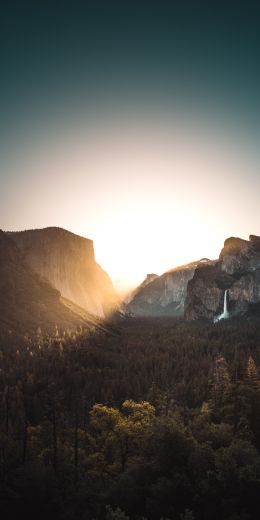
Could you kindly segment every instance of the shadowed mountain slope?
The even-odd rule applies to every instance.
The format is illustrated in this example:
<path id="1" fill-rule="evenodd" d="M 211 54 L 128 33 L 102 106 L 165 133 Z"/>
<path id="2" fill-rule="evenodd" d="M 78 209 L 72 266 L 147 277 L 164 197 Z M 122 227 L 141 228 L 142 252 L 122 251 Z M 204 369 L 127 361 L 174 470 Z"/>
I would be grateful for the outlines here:
<path id="1" fill-rule="evenodd" d="M 55 288 L 59 290 L 62 296 L 70 300 L 90 313 L 102 318 L 107 315 L 116 303 L 116 295 L 111 281 L 107 273 L 95 262 L 93 244 L 92 240 L 87 239 L 60 228 L 54 227 L 49 228 L 39 229 L 19 232 L 9 232 L 8 234 L 15 242 L 19 248 L 28 264 L 35 271 L 51 283 Z"/>

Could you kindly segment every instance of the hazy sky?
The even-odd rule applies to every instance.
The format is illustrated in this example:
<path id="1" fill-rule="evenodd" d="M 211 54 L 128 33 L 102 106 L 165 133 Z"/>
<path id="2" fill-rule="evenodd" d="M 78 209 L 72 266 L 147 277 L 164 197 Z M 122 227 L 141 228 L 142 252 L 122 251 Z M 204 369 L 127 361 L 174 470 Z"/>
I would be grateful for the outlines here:
<path id="1" fill-rule="evenodd" d="M 12 230 L 50 226 L 61 226 L 94 240 L 97 259 L 113 278 L 137 283 L 149 272 L 160 273 L 178 264 L 202 257 L 217 257 L 226 237 L 234 235 L 246 238 L 251 233 L 260 235 L 260 177 L 259 173 L 260 101 L 260 11 L 255 2 L 143 1 L 89 2 L 46 1 L 1 3 L 0 32 L 1 53 L 0 138 L 0 227 Z"/>

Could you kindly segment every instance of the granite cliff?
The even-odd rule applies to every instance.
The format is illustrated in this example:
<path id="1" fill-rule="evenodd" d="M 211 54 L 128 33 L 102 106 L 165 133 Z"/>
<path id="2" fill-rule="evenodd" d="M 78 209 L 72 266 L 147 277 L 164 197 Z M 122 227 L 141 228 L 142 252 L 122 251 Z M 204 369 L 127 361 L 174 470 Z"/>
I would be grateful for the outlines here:
<path id="1" fill-rule="evenodd" d="M 131 300 L 126 306 L 126 311 L 136 316 L 160 316 L 164 315 L 171 316 L 182 316 L 184 313 L 184 306 L 186 295 L 188 281 L 193 277 L 196 268 L 199 263 L 205 264 L 209 261 L 203 258 L 203 260 L 178 267 L 159 276 L 153 275 L 148 275 L 142 284 L 135 291 Z"/>
<path id="2" fill-rule="evenodd" d="M 54 227 L 32 230 L 18 232 L 8 232 L 8 236 L 14 241 L 21 252 L 27 264 L 37 273 L 59 291 L 63 297 L 70 300 L 90 313 L 102 318 L 106 316 L 116 302 L 116 296 L 110 278 L 95 261 L 93 244 L 92 240 L 87 239 L 60 228 Z"/>
<path id="3" fill-rule="evenodd" d="M 53 333 L 57 325 L 61 330 L 68 329 L 75 329 L 79 327 L 87 328 L 95 326 L 100 326 L 95 318 L 61 296 L 60 292 L 49 283 L 37 274 L 26 262 L 23 255 L 13 240 L 4 232 L 0 230 L 0 332 L 4 333 L 9 330 L 22 333 L 27 332 L 31 333 L 36 331 L 37 327 L 41 327 L 44 330 Z"/>
<path id="4" fill-rule="evenodd" d="M 222 312 L 225 290 L 228 290 L 228 308 L 230 316 L 235 316 L 258 312 L 260 304 L 260 237 L 250 235 L 249 240 L 244 240 L 232 237 L 226 240 L 218 260 L 206 266 L 198 266 L 195 271 L 193 278 L 189 281 L 187 289 L 187 295 L 185 303 L 185 315 L 186 319 L 191 320 L 203 318 L 210 319 L 214 319 Z"/>

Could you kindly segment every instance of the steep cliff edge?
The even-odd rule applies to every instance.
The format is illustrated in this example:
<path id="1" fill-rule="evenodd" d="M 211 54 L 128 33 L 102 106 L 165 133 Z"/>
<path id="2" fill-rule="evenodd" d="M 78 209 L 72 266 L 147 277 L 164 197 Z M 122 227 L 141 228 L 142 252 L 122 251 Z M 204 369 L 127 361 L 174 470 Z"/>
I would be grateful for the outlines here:
<path id="1" fill-rule="evenodd" d="M 148 275 L 144 281 L 135 292 L 133 298 L 126 306 L 126 311 L 137 316 L 160 316 L 164 315 L 173 316 L 182 316 L 184 313 L 184 305 L 188 281 L 193 277 L 195 269 L 199 262 L 192 262 L 192 263 L 179 267 L 167 272 L 160 276 L 152 275 Z M 205 259 L 200 261 L 202 264 L 209 261 Z"/>
<path id="2" fill-rule="evenodd" d="M 52 227 L 49 228 L 7 233 L 15 242 L 22 254 L 27 264 L 36 272 L 51 283 L 55 288 L 59 290 L 62 296 L 70 300 L 92 314 L 103 318 L 109 311 L 116 301 L 116 297 L 111 280 L 108 276 L 95 261 L 93 244 L 92 240 L 81 237 L 61 228 Z"/>
<path id="3" fill-rule="evenodd" d="M 260 302 L 260 237 L 250 235 L 249 241 L 238 238 L 232 237 L 226 240 L 218 261 L 214 262 L 209 266 L 199 266 L 196 270 L 193 277 L 188 284 L 185 305 L 185 318 L 189 320 L 204 318 L 209 319 L 213 319 L 221 313 L 223 309 L 224 296 L 225 290 L 228 290 L 228 309 L 231 316 L 242 315 L 249 312 L 254 312 Z"/>
<path id="4" fill-rule="evenodd" d="M 42 329 L 53 333 L 57 324 L 60 329 L 75 329 L 80 326 L 87 328 L 96 324 L 95 320 L 85 312 L 61 297 L 61 293 L 48 282 L 35 273 L 25 261 L 21 252 L 15 243 L 7 234 L 0 230 L 0 333 L 10 330 L 17 332 L 34 332 L 39 325 Z"/>

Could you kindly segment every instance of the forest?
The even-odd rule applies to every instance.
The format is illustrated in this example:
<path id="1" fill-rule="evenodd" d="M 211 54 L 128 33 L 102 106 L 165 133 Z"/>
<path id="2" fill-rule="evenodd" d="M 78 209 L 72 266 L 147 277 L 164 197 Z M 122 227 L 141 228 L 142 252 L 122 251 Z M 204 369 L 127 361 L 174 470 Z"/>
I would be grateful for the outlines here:
<path id="1" fill-rule="evenodd" d="M 54 330 L 53 335 L 46 335 L 39 329 L 32 335 L 17 336 L 11 332 L 0 337 L 0 497 L 2 519 L 11 519 L 24 515 L 27 519 L 88 520 L 250 520 L 260 518 L 260 322 L 258 318 L 224 320 L 216 324 L 204 322 L 188 322 L 168 318 L 148 319 L 126 318 L 117 316 L 104 331 L 86 333 Z"/>

